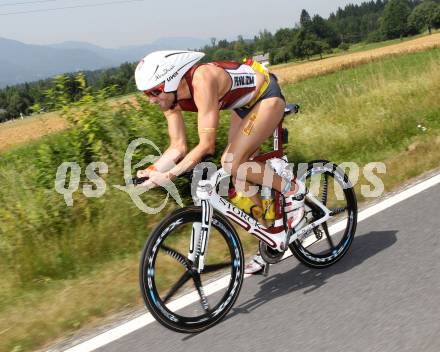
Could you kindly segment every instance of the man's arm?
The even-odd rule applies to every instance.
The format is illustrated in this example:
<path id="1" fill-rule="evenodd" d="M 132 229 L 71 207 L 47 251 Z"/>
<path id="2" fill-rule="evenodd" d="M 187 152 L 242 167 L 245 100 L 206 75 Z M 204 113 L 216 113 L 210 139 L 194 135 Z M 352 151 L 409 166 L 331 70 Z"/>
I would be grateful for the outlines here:
<path id="1" fill-rule="evenodd" d="M 157 161 L 144 170 L 139 170 L 137 174 L 138 177 L 149 177 L 152 171 L 158 171 L 163 173 L 174 167 L 178 162 L 184 158 L 187 152 L 186 135 L 182 112 L 178 109 L 174 109 L 172 110 L 164 111 L 164 115 L 167 120 L 169 138 L 170 142 L 169 146 Z"/>
<path id="2" fill-rule="evenodd" d="M 155 167 L 158 171 L 163 172 L 170 170 L 173 167 L 181 160 L 184 158 L 187 152 L 186 133 L 182 112 L 178 109 L 174 109 L 163 112 L 167 120 L 169 137 L 170 141 L 170 145 L 162 155 L 159 160 L 154 163 Z"/>
<path id="3" fill-rule="evenodd" d="M 193 97 L 198 110 L 198 127 L 199 141 L 198 145 L 189 152 L 181 162 L 169 171 L 170 179 L 181 174 L 197 165 L 206 154 L 214 154 L 215 150 L 216 132 L 218 125 L 219 118 L 218 97 L 218 89 L 217 82 L 207 66 L 201 66 L 195 73 L 193 79 L 193 84 L 194 92 Z"/>

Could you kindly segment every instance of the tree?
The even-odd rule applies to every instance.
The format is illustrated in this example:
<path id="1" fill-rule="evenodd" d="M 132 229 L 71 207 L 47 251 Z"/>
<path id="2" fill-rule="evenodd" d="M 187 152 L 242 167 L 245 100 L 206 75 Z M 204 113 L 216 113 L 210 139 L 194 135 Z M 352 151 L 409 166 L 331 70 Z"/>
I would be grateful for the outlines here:
<path id="1" fill-rule="evenodd" d="M 407 0 L 390 0 L 385 6 L 383 16 L 381 22 L 381 29 L 386 39 L 392 39 L 397 38 L 408 35 L 408 29 L 407 22 L 410 12 L 410 8 L 409 4 Z"/>
<path id="2" fill-rule="evenodd" d="M 287 28 L 281 28 L 276 32 L 274 36 L 277 48 L 278 47 L 282 47 L 288 44 L 293 38 L 293 32 L 291 29 Z"/>
<path id="3" fill-rule="evenodd" d="M 302 28 L 297 32 L 294 40 L 291 44 L 290 49 L 291 47 L 292 56 L 296 58 L 302 59 L 306 57 L 306 53 L 305 53 L 303 44 L 305 40 L 307 35 L 307 31 L 306 30 Z"/>
<path id="4" fill-rule="evenodd" d="M 321 40 L 313 33 L 311 33 L 304 29 L 301 29 L 297 34 L 295 40 L 292 44 L 292 53 L 294 57 L 301 59 L 305 58 L 309 59 L 312 55 L 320 54 L 322 59 L 322 53 L 330 50 L 329 45 Z"/>
<path id="5" fill-rule="evenodd" d="M 234 53 L 232 50 L 224 48 L 220 48 L 216 50 L 213 56 L 214 60 L 217 61 L 230 60 L 234 58 Z"/>
<path id="6" fill-rule="evenodd" d="M 313 42 L 312 46 L 312 50 L 313 54 L 319 54 L 320 56 L 321 61 L 324 53 L 331 53 L 332 51 L 331 47 L 330 46 L 327 42 L 321 40 L 317 40 Z"/>
<path id="7" fill-rule="evenodd" d="M 234 57 L 238 60 L 240 60 L 246 57 L 248 57 L 252 56 L 253 52 L 253 50 L 252 46 L 248 44 L 245 40 L 242 35 L 238 35 L 237 39 L 236 41 L 231 43 L 232 45 L 232 49 L 234 52 Z"/>
<path id="8" fill-rule="evenodd" d="M 427 28 L 430 34 L 432 33 L 432 29 L 440 27 L 440 6 L 433 1 L 424 1 L 419 5 L 415 7 L 408 18 L 408 25 L 412 32 L 416 33 L 420 33 L 423 29 Z"/>
<path id="9" fill-rule="evenodd" d="M 302 28 L 307 28 L 310 26 L 311 22 L 311 18 L 308 12 L 304 9 L 301 11 L 300 18 L 300 24 Z"/>
<path id="10" fill-rule="evenodd" d="M 263 52 L 264 53 L 269 52 L 274 46 L 274 39 L 272 33 L 265 29 L 265 30 L 259 32 L 259 36 L 257 37 L 256 38 L 256 49 Z"/>
<path id="11" fill-rule="evenodd" d="M 219 48 L 228 48 L 229 46 L 229 42 L 225 39 L 221 39 L 223 40 L 219 40 L 217 46 Z"/>
<path id="12" fill-rule="evenodd" d="M 382 16 L 385 4 L 385 2 L 381 0 L 363 2 L 359 5 L 355 5 L 351 4 L 344 7 L 346 8 L 340 8 L 334 13 L 330 14 L 328 21 L 335 29 L 338 34 L 341 41 L 351 43 L 358 42 L 366 39 L 371 32 L 379 30 L 380 26 L 379 18 Z"/>
<path id="13" fill-rule="evenodd" d="M 333 47 L 337 47 L 341 41 L 339 36 L 336 31 L 331 24 L 320 16 L 319 15 L 315 15 L 312 20 L 310 27 L 311 31 L 318 37 L 325 41 L 329 46 Z"/>
<path id="14" fill-rule="evenodd" d="M 269 56 L 269 60 L 271 65 L 288 62 L 291 58 L 290 50 L 286 47 L 281 47 L 281 48 L 274 50 L 271 51 Z"/>
<path id="15" fill-rule="evenodd" d="M 435 11 L 435 15 L 433 17 L 433 27 L 437 29 L 440 28 L 440 3 L 437 7 L 437 9 Z"/>
<path id="16" fill-rule="evenodd" d="M 13 90 L 13 91 L 9 98 L 9 104 L 6 110 L 8 111 L 9 115 L 13 118 L 18 117 L 20 114 L 22 106 L 19 94 L 17 90 Z"/>

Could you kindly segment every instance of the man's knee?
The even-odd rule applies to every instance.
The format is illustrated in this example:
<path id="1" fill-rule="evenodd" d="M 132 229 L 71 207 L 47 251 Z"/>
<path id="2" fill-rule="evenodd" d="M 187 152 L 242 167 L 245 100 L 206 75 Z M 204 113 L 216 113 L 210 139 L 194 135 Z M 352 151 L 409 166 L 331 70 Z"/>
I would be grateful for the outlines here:
<path id="1" fill-rule="evenodd" d="M 285 105 L 286 105 L 284 100 L 280 98 L 274 98 L 276 97 L 272 98 L 266 99 L 261 102 L 261 106 L 265 108 L 263 109 L 267 109 L 273 113 L 275 111 L 280 111 L 284 112 Z"/>

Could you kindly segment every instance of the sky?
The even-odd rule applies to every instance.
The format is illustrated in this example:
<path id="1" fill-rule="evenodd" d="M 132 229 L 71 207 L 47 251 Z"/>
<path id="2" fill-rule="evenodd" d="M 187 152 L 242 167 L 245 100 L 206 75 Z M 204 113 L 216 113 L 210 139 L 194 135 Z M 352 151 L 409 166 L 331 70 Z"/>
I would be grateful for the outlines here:
<path id="1" fill-rule="evenodd" d="M 211 1 L 203 0 L 164 0 L 160 1 L 138 0 L 0 0 L 0 37 L 12 39 L 31 44 L 50 44 L 68 41 L 78 41 L 87 42 L 110 48 L 151 43 L 159 38 L 170 37 L 191 37 L 200 38 L 235 39 L 239 34 L 246 38 L 251 38 L 261 30 L 266 29 L 273 32 L 282 27 L 293 27 L 299 20 L 301 9 L 306 9 L 311 16 L 318 14 L 326 18 L 339 7 L 343 7 L 348 4 L 359 4 L 366 0 L 254 0 L 250 1 L 222 0 Z M 58 10 L 49 10 L 64 7 Z"/>

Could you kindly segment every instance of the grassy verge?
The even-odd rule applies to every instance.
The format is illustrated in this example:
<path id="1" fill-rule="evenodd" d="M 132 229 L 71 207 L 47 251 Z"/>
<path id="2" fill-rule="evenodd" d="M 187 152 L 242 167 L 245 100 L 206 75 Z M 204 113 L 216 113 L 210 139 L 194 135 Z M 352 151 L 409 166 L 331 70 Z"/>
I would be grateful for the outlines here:
<path id="1" fill-rule="evenodd" d="M 143 303 L 139 293 L 138 277 L 139 253 L 134 253 L 124 257 L 96 265 L 88 272 L 71 279 L 47 281 L 43 288 L 13 290 L 9 288 L 8 296 L 12 299 L 0 309 L 0 351 L 9 351 L 20 352 L 33 350 L 58 337 L 67 338 L 84 326 L 91 329 L 103 324 L 107 318 L 122 311 L 128 311 L 142 308 Z M 243 246 L 249 254 L 257 247 L 257 241 L 243 231 L 239 231 Z"/>
<path id="2" fill-rule="evenodd" d="M 381 177 L 387 191 L 391 191 L 405 181 L 440 165 L 440 100 L 440 49 L 380 60 L 362 66 L 284 86 L 284 91 L 288 100 L 302 103 L 302 114 L 285 122 L 290 131 L 290 142 L 287 150 L 290 160 L 300 162 L 321 158 L 329 159 L 337 162 L 352 161 L 362 166 L 371 161 L 381 161 L 387 165 L 387 173 Z M 40 275 L 38 281 L 29 286 L 16 285 L 15 271 L 2 270 L 3 276 L 0 280 L 0 351 L 28 351 L 82 326 L 96 324 L 103 317 L 126 308 L 140 306 L 137 279 L 137 263 L 140 247 L 146 236 L 145 217 L 133 212 L 129 200 L 113 196 L 99 203 L 107 210 L 99 214 L 98 220 L 90 221 L 96 208 L 80 207 L 78 211 L 89 210 L 90 215 L 80 213 L 81 227 L 77 224 L 59 242 L 44 236 L 32 248 L 39 258 L 50 257 L 54 249 L 67 255 L 56 256 L 54 263 L 43 267 L 56 269 L 59 262 L 62 270 L 58 275 Z M 255 242 L 248 236 L 244 236 L 248 250 L 255 248 Z M 0 164 L 1 175 L 9 175 L 4 167 L 15 155 Z M 360 184 L 369 184 L 362 177 L 356 187 L 360 197 Z M 69 259 L 80 263 L 69 268 Z M 122 250 L 115 253 L 114 240 Z M 106 254 L 94 261 L 98 251 Z M 22 216 L 19 209 L 15 209 L 15 216 Z M 17 184 L 15 190 L 20 191 L 22 184 Z M 27 150 L 21 153 L 23 158 L 28 154 Z M 45 243 L 46 248 L 41 249 L 40 243 Z M 152 219 L 147 225 L 154 226 Z"/>
<path id="3" fill-rule="evenodd" d="M 385 185 L 385 191 L 390 191 L 406 180 L 440 165 L 440 156 L 436 151 L 440 141 L 440 101 L 438 97 L 440 93 L 440 48 L 429 51 L 417 53 L 374 62 L 351 69 L 286 86 L 284 90 L 289 100 L 301 102 L 303 113 L 298 117 L 287 122 L 292 140 L 287 150 L 292 159 L 298 162 L 319 158 L 328 159 L 338 162 L 355 162 L 361 167 L 370 162 L 384 162 L 388 171 L 381 177 Z M 364 199 L 360 186 L 369 184 L 361 173 L 356 189 L 360 200 Z"/>
<path id="4" fill-rule="evenodd" d="M 286 86 L 284 91 L 288 100 L 301 102 L 303 112 L 298 119 L 293 119 L 287 122 L 293 134 L 288 151 L 296 160 L 312 159 L 318 155 L 324 158 L 330 158 L 338 162 L 353 161 L 362 164 L 370 161 L 385 160 L 405 149 L 418 138 L 423 139 L 438 134 L 440 126 L 439 120 L 440 100 L 438 99 L 440 86 L 440 48 L 426 52 L 416 53 L 400 57 L 396 57 L 364 65 L 351 69 Z"/>

